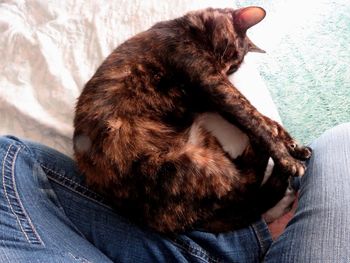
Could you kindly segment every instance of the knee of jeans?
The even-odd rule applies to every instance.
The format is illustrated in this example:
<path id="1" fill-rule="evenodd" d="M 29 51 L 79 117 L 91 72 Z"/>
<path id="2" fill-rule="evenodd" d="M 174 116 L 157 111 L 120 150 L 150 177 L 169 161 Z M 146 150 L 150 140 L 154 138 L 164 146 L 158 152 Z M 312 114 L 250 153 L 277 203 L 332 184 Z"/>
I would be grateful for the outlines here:
<path id="1" fill-rule="evenodd" d="M 330 129 L 329 131 L 339 134 L 342 134 L 349 137 L 350 135 L 350 122 L 346 122 L 348 123 L 343 123 L 336 126 Z"/>
<path id="2" fill-rule="evenodd" d="M 311 144 L 313 151 L 312 157 L 308 162 L 307 174 L 301 179 L 302 181 L 303 189 L 317 189 L 315 195 L 319 197 L 318 200 L 327 202 L 328 207 L 338 208 L 337 204 L 342 203 L 340 198 L 350 201 L 349 191 L 350 189 L 350 165 L 348 159 L 350 152 L 350 123 L 344 123 L 328 130 Z M 332 196 L 332 198 L 326 198 L 326 196 Z M 340 196 L 338 198 L 334 196 Z"/>
<path id="3" fill-rule="evenodd" d="M 337 162 L 338 163 L 342 162 L 350 152 L 350 123 L 345 123 L 336 126 L 330 129 L 325 132 L 310 145 L 313 151 L 311 159 L 307 161 L 308 166 L 312 163 L 313 165 L 321 163 Z"/>
<path id="4" fill-rule="evenodd" d="M 347 157 L 350 153 L 350 123 L 345 123 L 336 126 L 330 129 L 325 132 L 317 139 L 310 145 L 313 151 L 312 156 L 310 160 L 308 160 L 308 168 L 311 163 L 311 166 L 316 166 L 317 170 L 324 169 L 337 169 L 338 171 L 333 177 L 337 175 L 342 176 L 348 176 L 349 170 L 348 172 L 349 167 Z M 339 170 L 347 170 L 344 172 L 340 173 Z M 330 173 L 335 174 L 331 170 Z"/>
<path id="5" fill-rule="evenodd" d="M 332 149 L 337 150 L 338 147 L 350 146 L 350 123 L 343 123 L 332 128 L 323 133 L 323 134 L 310 145 L 314 152 L 320 150 L 324 151 L 328 149 Z"/>

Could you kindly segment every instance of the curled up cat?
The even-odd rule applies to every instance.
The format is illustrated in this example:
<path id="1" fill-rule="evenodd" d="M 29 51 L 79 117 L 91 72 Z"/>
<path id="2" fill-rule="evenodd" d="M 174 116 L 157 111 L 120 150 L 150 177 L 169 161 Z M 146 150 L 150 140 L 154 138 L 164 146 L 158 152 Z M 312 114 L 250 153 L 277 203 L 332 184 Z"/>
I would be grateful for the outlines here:
<path id="1" fill-rule="evenodd" d="M 86 177 L 88 184 L 106 197 L 117 211 L 136 223 L 149 227 L 161 233 L 170 233 L 198 229 L 214 232 L 230 231 L 248 225 L 256 220 L 283 197 L 292 176 L 303 176 L 305 169 L 303 162 L 311 156 L 311 149 L 299 146 L 280 124 L 258 112 L 228 79 L 228 75 L 236 71 L 240 66 L 247 52 L 263 52 L 245 35 L 248 29 L 261 21 L 265 16 L 265 11 L 259 7 L 247 7 L 239 9 L 208 9 L 191 12 L 177 19 L 157 23 L 148 30 L 138 34 L 117 47 L 106 59 L 86 85 L 78 100 L 74 122 L 74 144 L 75 156 L 78 166 Z M 201 125 L 203 113 L 215 113 L 244 132 L 249 137 L 249 143 L 241 155 L 234 158 L 224 151 L 218 139 Z M 270 178 L 261 186 L 269 157 L 275 164 Z"/>

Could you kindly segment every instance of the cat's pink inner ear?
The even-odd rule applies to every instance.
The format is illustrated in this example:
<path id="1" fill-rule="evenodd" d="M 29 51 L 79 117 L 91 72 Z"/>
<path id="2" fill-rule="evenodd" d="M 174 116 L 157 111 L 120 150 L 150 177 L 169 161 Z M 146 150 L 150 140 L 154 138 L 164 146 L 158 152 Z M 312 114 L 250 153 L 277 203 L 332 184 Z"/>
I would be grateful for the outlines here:
<path id="1" fill-rule="evenodd" d="M 247 8 L 242 8 L 235 11 L 234 14 L 234 23 L 236 28 L 242 33 L 244 33 L 251 27 L 263 20 L 266 14 L 265 10 L 263 8 L 259 7 L 245 7 Z"/>

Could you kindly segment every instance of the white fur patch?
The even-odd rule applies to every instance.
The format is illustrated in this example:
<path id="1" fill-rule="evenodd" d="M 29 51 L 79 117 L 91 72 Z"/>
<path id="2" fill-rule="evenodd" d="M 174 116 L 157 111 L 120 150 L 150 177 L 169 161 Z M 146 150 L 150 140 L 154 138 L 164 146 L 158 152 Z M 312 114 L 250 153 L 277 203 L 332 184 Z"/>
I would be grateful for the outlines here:
<path id="1" fill-rule="evenodd" d="M 224 150 L 226 152 L 232 157 L 235 158 L 241 154 L 249 143 L 249 140 L 246 134 L 245 134 L 238 128 L 227 121 L 222 117 L 218 114 L 212 113 L 204 113 L 199 116 L 194 123 L 193 127 L 193 131 L 195 131 L 195 127 L 199 125 L 208 131 L 218 139 Z M 190 139 L 195 141 L 195 138 Z"/>
<path id="2" fill-rule="evenodd" d="M 266 223 L 270 223 L 282 216 L 290 211 L 294 202 L 296 198 L 296 192 L 291 188 L 287 188 L 287 189 L 284 196 L 275 206 L 270 209 L 264 214 L 263 215 L 263 219 L 264 219 Z"/>

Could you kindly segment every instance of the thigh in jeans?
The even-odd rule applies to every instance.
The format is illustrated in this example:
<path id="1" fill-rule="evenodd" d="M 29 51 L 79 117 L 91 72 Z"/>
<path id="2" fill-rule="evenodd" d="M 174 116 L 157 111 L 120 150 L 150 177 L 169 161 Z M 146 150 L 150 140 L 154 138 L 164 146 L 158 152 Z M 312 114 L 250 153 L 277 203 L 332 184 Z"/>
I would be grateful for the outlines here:
<path id="1" fill-rule="evenodd" d="M 0 192 L 0 262 L 96 262 L 110 262 L 110 260 L 86 240 L 81 233 L 70 221 L 65 215 L 51 186 L 42 167 L 35 159 L 30 149 L 22 142 L 12 137 L 0 137 L 0 163 L 1 169 Z"/>
<path id="2" fill-rule="evenodd" d="M 350 124 L 342 124 L 326 132 L 311 145 L 313 149 L 313 156 L 309 161 L 307 171 L 301 181 L 301 186 L 298 207 L 294 217 L 278 240 L 272 245 L 265 258 L 265 262 L 288 263 L 298 262 L 307 263 L 329 263 L 333 262 L 342 263 L 346 263 L 350 262 Z"/>

